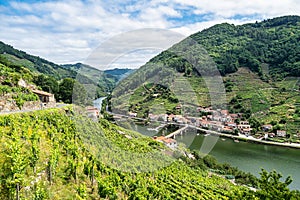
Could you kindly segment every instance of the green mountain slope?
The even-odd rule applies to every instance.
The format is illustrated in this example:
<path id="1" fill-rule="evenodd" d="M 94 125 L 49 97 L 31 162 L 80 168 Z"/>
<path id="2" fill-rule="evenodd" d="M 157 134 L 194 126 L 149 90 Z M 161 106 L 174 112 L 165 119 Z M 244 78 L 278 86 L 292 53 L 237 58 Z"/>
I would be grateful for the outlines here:
<path id="1" fill-rule="evenodd" d="M 251 24 L 240 25 L 236 26 L 228 23 L 219 24 L 190 36 L 189 38 L 202 46 L 214 60 L 222 75 L 230 73 L 236 72 L 239 67 L 247 67 L 253 71 L 259 73 L 262 78 L 267 78 L 279 79 L 288 76 L 299 76 L 299 59 L 300 21 L 300 16 L 285 16 Z M 163 62 L 168 65 L 172 65 L 173 61 L 177 63 L 173 65 L 177 70 L 183 72 L 191 66 L 184 63 L 184 60 L 180 60 L 180 56 L 174 54 L 174 52 L 164 51 L 159 55 L 150 60 L 150 62 Z M 192 55 L 194 60 L 201 59 L 199 54 Z M 185 44 L 181 42 L 177 44 L 177 48 Z M 181 67 L 177 66 L 181 62 Z"/>
<path id="2" fill-rule="evenodd" d="M 16 64 L 21 65 L 29 69 L 34 72 L 38 72 L 43 74 L 52 76 L 58 79 L 60 79 L 68 77 L 75 78 L 76 74 L 76 72 L 75 71 L 66 69 L 61 66 L 54 63 L 46 60 L 37 56 L 30 55 L 23 51 L 18 50 L 9 45 L 6 44 L 0 41 L 0 53 L 10 61 Z"/>
<path id="3" fill-rule="evenodd" d="M 33 93 L 28 89 L 18 86 L 18 82 L 22 79 L 28 83 L 32 83 L 33 79 L 34 76 L 32 72 L 26 68 L 16 64 L 9 62 L 0 55 L 0 100 L 1 106 L 0 110 L 2 110 L 5 105 L 4 104 L 8 102 L 5 100 L 11 101 L 15 101 L 17 106 L 21 108 L 25 102 L 26 101 L 36 101 L 38 100 L 38 96 Z"/>
<path id="4" fill-rule="evenodd" d="M 120 83 L 113 93 L 112 104 L 112 110 L 124 113 L 135 112 L 142 117 L 147 117 L 149 113 L 153 113 L 158 110 L 164 113 L 178 113 L 177 104 L 184 106 L 178 111 L 185 115 L 199 117 L 198 106 L 205 107 L 214 106 L 214 109 L 226 107 L 232 113 L 242 113 L 244 120 L 252 118 L 251 122 L 259 120 L 255 127 L 259 128 L 261 124 L 273 123 L 277 129 L 287 129 L 290 135 L 295 135 L 300 129 L 299 107 L 300 103 L 299 89 L 300 83 L 299 79 L 300 43 L 300 16 L 285 16 L 251 24 L 237 26 L 225 23 L 217 25 L 192 35 L 165 51 L 156 56 L 134 73 Z M 145 85 L 155 83 L 161 88 L 167 88 L 171 91 L 162 96 L 159 92 L 149 92 Z M 222 96 L 226 96 L 225 101 Z"/>
<path id="5" fill-rule="evenodd" d="M 285 199 L 290 198 L 297 198 L 298 193 L 287 189 L 288 184 L 275 182 L 279 179 L 261 179 L 260 184 L 261 188 L 258 192 L 254 192 L 243 186 L 237 186 L 215 174 L 207 171 L 207 167 L 214 168 L 217 164 L 208 158 L 201 159 L 195 154 L 196 159 L 189 159 L 184 156 L 179 159 L 173 158 L 169 165 L 149 171 L 142 172 L 127 170 L 131 167 L 136 170 L 148 167 L 147 163 L 124 162 L 122 155 L 131 154 L 135 152 L 141 155 L 146 155 L 150 152 L 155 152 L 160 155 L 162 159 L 169 159 L 172 151 L 152 139 L 131 131 L 121 128 L 106 121 L 94 122 L 85 117 L 76 113 L 73 109 L 64 108 L 25 113 L 0 116 L 0 195 L 2 199 L 51 199 L 179 199 L 252 199 L 281 197 Z M 224 169 L 231 169 L 227 165 Z M 105 153 L 109 146 L 110 151 Z M 153 163 L 149 158 L 148 163 Z M 238 176 L 244 176 L 242 172 Z"/>
<path id="6" fill-rule="evenodd" d="M 253 71 L 258 72 L 261 76 L 265 75 L 273 78 L 282 78 L 286 76 L 300 76 L 300 67 L 299 63 L 300 59 L 299 55 L 300 49 L 299 45 L 300 35 L 300 16 L 286 16 L 277 18 L 266 20 L 252 24 L 248 24 L 236 26 L 226 23 L 214 26 L 206 30 L 194 34 L 190 37 L 196 41 L 204 47 L 215 61 L 222 74 L 225 74 L 235 72 L 239 66 L 247 67 Z M 269 75 L 264 70 L 263 64 L 267 64 L 269 69 Z"/>
<path id="7" fill-rule="evenodd" d="M 96 98 L 100 96 L 106 96 L 108 92 L 114 88 L 118 79 L 117 77 L 110 75 L 91 67 L 80 63 L 67 65 L 58 65 L 36 56 L 29 55 L 25 52 L 15 49 L 11 46 L 0 42 L 0 61 L 3 66 L 1 70 L 3 71 L 7 70 L 14 73 L 1 73 L 0 75 L 2 78 L 1 82 L 4 88 L 15 86 L 17 86 L 17 82 L 21 79 L 25 80 L 29 84 L 37 85 L 41 90 L 55 94 L 55 98 L 68 103 L 72 102 L 73 85 L 79 85 L 79 87 L 85 91 L 80 92 L 83 100 L 84 97 L 84 103 L 88 103 Z M 27 91 L 23 92 L 19 92 L 17 95 L 21 102 L 31 99 L 26 97 Z M 8 92 L 3 89 L 2 96 L 7 93 L 11 92 L 11 87 Z M 9 79 L 11 83 L 7 83 Z M 23 73 L 24 70 L 27 73 Z M 79 99 L 75 99 L 76 102 Z M 77 94 L 75 94 L 75 98 Z"/>

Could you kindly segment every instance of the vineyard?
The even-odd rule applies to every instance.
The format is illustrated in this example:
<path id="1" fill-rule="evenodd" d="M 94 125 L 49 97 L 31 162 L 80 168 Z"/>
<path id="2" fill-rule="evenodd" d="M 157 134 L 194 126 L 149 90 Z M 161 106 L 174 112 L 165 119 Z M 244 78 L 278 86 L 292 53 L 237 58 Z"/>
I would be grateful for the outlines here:
<path id="1" fill-rule="evenodd" d="M 262 189 L 257 192 L 253 192 L 244 186 L 238 186 L 223 178 L 207 170 L 208 165 L 200 158 L 190 159 L 182 155 L 182 150 L 173 152 L 160 143 L 138 133 L 121 128 L 103 119 L 98 122 L 93 122 L 69 106 L 62 109 L 54 109 L 0 116 L 0 199 L 117 199 L 260 199 L 260 197 L 273 197 L 266 192 L 269 188 Z M 288 183 L 275 182 L 281 185 L 282 189 L 276 195 L 289 198 L 283 199 L 297 199 L 297 192 L 287 190 Z M 269 183 L 271 179 L 266 179 L 265 183 Z M 267 186 L 264 182 L 260 181 L 261 185 Z"/>

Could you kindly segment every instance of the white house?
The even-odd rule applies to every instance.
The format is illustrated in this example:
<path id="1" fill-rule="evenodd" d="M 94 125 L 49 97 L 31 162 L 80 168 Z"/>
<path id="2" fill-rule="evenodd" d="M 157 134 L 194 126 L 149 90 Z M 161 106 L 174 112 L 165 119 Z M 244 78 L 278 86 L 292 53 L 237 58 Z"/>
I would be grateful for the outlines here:
<path id="1" fill-rule="evenodd" d="M 286 137 L 286 131 L 282 130 L 277 130 L 276 135 L 279 137 Z"/>

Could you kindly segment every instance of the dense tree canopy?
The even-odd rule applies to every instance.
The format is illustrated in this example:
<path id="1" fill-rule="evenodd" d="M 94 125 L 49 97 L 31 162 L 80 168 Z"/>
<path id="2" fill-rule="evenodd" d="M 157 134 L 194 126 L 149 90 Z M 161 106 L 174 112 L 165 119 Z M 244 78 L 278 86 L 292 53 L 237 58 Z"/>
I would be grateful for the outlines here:
<path id="1" fill-rule="evenodd" d="M 42 74 L 35 76 L 33 81 L 35 84 L 40 86 L 42 90 L 47 92 L 52 93 L 56 95 L 56 98 L 58 98 L 59 86 L 58 82 L 54 77 L 43 75 L 45 74 Z"/>
<path id="2" fill-rule="evenodd" d="M 235 72 L 237 71 L 238 67 L 247 67 L 260 75 L 263 75 L 262 64 L 268 64 L 272 77 L 276 79 L 288 76 L 299 76 L 300 48 L 299 42 L 300 40 L 300 17 L 296 16 L 285 16 L 251 24 L 240 25 L 236 26 L 231 24 L 225 23 L 217 25 L 197 33 L 193 34 L 190 38 L 202 46 L 213 59 L 216 63 L 222 75 Z M 169 53 L 167 50 L 151 60 L 151 62 L 164 62 L 166 66 L 176 68 L 180 73 L 185 72 L 189 68 L 188 64 L 181 63 L 180 56 L 172 53 L 172 48 Z M 202 61 L 201 53 L 195 53 L 199 51 L 197 49 L 194 54 L 186 54 L 195 58 L 189 60 L 196 60 L 198 63 Z M 181 47 L 181 51 L 185 51 L 186 47 L 182 41 L 174 46 Z"/>
<path id="3" fill-rule="evenodd" d="M 59 100 L 61 100 L 66 103 L 85 104 L 87 99 L 87 93 L 84 87 L 80 83 L 73 79 L 70 78 L 66 78 L 62 80 L 62 81 L 59 85 L 59 93 L 58 91 Z"/>

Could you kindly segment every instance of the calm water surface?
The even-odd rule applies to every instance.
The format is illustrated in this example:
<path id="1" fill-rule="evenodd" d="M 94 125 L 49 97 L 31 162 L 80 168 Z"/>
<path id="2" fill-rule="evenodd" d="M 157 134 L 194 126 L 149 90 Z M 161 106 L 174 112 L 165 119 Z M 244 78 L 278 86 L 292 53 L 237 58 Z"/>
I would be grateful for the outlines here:
<path id="1" fill-rule="evenodd" d="M 212 150 L 209 154 L 215 157 L 218 161 L 222 163 L 226 162 L 241 169 L 242 171 L 249 172 L 259 177 L 259 173 L 262 167 L 268 171 L 275 169 L 278 173 L 279 171 L 285 178 L 289 175 L 293 178 L 293 182 L 290 186 L 291 189 L 295 189 L 300 190 L 300 149 L 296 149 L 274 146 L 251 143 L 241 142 L 234 142 L 232 139 L 226 138 L 227 139 L 219 138 L 216 144 Z M 185 143 L 187 147 L 193 150 L 199 150 L 202 144 L 205 137 L 204 135 L 197 135 L 194 133 L 187 133 L 181 136 L 177 136 L 176 140 L 179 142 Z"/>
<path id="2" fill-rule="evenodd" d="M 283 175 L 284 178 L 291 175 L 293 181 L 289 187 L 292 189 L 300 190 L 300 149 L 295 149 L 283 147 L 259 144 L 243 142 L 235 142 L 229 138 L 218 138 L 217 143 L 213 147 L 209 154 L 213 156 L 221 163 L 228 163 L 233 166 L 238 167 L 241 171 L 249 172 L 259 177 L 262 167 L 268 171 L 275 170 Z M 175 136 L 177 141 L 185 144 L 190 150 L 200 150 L 204 140 L 209 136 L 205 136 L 202 134 L 197 134 L 195 130 L 190 130 L 182 135 Z M 158 133 L 144 126 L 131 124 L 131 129 L 139 132 L 145 135 L 152 137 Z"/>

